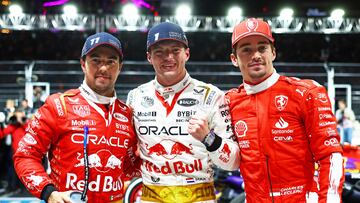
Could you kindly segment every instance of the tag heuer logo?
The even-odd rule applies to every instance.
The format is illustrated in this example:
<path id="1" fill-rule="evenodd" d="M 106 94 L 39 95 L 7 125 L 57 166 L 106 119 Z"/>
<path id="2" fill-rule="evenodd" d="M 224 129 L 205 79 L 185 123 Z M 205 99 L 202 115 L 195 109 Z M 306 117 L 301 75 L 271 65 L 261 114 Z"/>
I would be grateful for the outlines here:
<path id="1" fill-rule="evenodd" d="M 75 114 L 81 117 L 85 117 L 90 115 L 90 106 L 88 105 L 73 105 L 72 108 Z"/>
<path id="2" fill-rule="evenodd" d="M 142 98 L 141 105 L 145 107 L 150 107 L 154 105 L 154 99 L 151 98 L 147 96 L 146 96 Z"/>

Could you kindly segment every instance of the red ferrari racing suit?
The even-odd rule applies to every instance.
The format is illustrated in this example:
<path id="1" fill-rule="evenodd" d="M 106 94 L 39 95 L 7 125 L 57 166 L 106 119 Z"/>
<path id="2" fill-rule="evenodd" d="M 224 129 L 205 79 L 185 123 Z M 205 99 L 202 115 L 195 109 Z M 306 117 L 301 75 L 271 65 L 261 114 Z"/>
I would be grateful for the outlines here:
<path id="1" fill-rule="evenodd" d="M 244 178 L 246 197 L 248 203 L 271 202 L 292 202 L 297 203 L 306 201 L 306 196 L 312 188 L 315 164 L 316 161 L 320 165 L 319 178 L 319 202 L 340 202 L 342 189 L 343 173 L 342 149 L 339 143 L 339 136 L 336 129 L 336 120 L 331 110 L 331 105 L 325 88 L 314 81 L 281 76 L 275 71 L 269 78 L 257 85 L 242 84 L 238 89 L 230 90 L 226 95 L 228 99 L 235 133 L 238 139 L 241 154 L 240 169 L 241 173 Z"/>
<path id="2" fill-rule="evenodd" d="M 87 151 L 89 174 L 87 196 L 89 202 L 108 202 L 121 200 L 123 196 L 124 176 L 136 175 L 136 163 L 134 153 L 136 149 L 137 141 L 132 121 L 132 111 L 122 102 L 115 97 L 107 98 L 97 95 L 84 83 L 79 89 L 70 90 L 62 94 L 55 94 L 50 96 L 34 116 L 27 129 L 24 138 L 20 141 L 18 150 L 14 156 L 15 168 L 22 182 L 33 195 L 40 198 L 45 187 L 51 184 L 59 191 L 76 190 L 82 192 L 84 188 L 85 177 L 84 172 L 85 168 L 84 155 L 84 129 L 88 127 L 87 142 Z M 48 152 L 51 169 L 51 175 L 47 174 L 41 163 L 41 158 Z"/>
<path id="3" fill-rule="evenodd" d="M 214 202 L 213 171 L 212 167 L 214 163 L 223 168 L 229 170 L 239 169 L 239 149 L 232 131 L 228 108 L 224 99 L 224 93 L 212 85 L 196 80 L 187 74 L 182 81 L 170 87 L 163 87 L 155 79 L 129 92 L 127 103 L 133 108 L 135 128 L 139 139 L 140 147 L 140 155 L 143 161 L 141 168 L 143 181 L 142 202 Z M 208 151 L 204 144 L 197 140 L 187 132 L 188 122 L 192 116 L 198 113 L 206 116 L 210 127 L 221 139 L 217 147 Z"/>

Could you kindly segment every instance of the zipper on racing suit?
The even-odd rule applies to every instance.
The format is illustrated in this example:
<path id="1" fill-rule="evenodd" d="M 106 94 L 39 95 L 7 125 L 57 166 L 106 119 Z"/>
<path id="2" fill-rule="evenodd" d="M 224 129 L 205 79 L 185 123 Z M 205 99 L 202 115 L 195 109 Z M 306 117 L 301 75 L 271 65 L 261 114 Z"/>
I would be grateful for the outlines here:
<path id="1" fill-rule="evenodd" d="M 270 176 L 269 162 L 268 164 L 269 159 L 268 155 L 265 155 L 266 159 L 267 174 L 269 183 L 271 196 L 272 202 L 273 203 L 275 202 L 274 199 L 272 184 Z"/>

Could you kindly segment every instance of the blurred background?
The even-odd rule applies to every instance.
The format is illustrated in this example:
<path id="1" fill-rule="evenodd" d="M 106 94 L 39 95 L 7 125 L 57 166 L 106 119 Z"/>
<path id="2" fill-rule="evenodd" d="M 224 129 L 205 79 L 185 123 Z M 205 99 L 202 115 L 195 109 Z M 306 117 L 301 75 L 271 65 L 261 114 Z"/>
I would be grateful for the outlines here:
<path id="1" fill-rule="evenodd" d="M 19 118 L 29 118 L 42 104 L 49 94 L 60 92 L 73 88 L 77 88 L 84 78 L 79 61 L 81 50 L 86 37 L 96 32 L 105 31 L 117 36 L 123 44 L 125 59 L 124 65 L 116 86 L 118 96 L 124 101 L 129 90 L 152 79 L 154 75 L 153 69 L 146 60 L 146 36 L 148 29 L 159 22 L 170 21 L 177 23 L 187 32 L 191 54 L 187 69 L 193 77 L 213 84 L 225 91 L 238 86 L 242 81 L 241 72 L 230 63 L 229 55 L 231 51 L 231 34 L 233 26 L 245 18 L 252 17 L 262 18 L 270 24 L 273 31 L 277 53 L 275 68 L 282 74 L 295 77 L 313 79 L 326 87 L 333 104 L 333 111 L 337 110 L 337 100 L 345 100 L 347 107 L 355 111 L 356 121 L 360 119 L 360 3 L 352 0 L 300 0 L 275 1 L 257 0 L 248 1 L 236 0 L 107 0 L 100 1 L 78 0 L 0 0 L 0 111 L 4 112 L 4 127 L 9 124 L 10 118 L 17 111 L 25 113 Z M 9 165 L 11 142 L 10 136 L 4 135 L 0 146 L 0 165 L 5 166 L 0 168 L 0 193 L 3 197 L 24 196 L 23 190 L 9 189 L 9 174 L 13 173 Z M 360 144 L 359 124 L 355 121 L 352 144 Z"/>

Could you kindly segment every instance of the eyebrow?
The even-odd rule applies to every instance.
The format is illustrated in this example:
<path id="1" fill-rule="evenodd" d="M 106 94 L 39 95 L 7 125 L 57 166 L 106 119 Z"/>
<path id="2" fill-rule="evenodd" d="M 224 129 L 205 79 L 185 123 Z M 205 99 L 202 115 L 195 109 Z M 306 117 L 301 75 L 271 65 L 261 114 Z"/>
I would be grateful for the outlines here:
<path id="1" fill-rule="evenodd" d="M 102 58 L 98 55 L 100 54 L 94 53 L 92 55 L 91 53 L 89 57 L 92 58 L 97 57 L 98 58 Z M 115 55 L 110 55 L 112 56 L 107 57 L 107 59 L 115 59 L 115 60 L 119 58 Z"/>
<path id="2" fill-rule="evenodd" d="M 256 45 L 270 44 L 269 42 L 265 41 L 261 41 Z M 243 43 L 245 44 L 241 44 L 238 48 L 242 48 L 243 47 L 248 46 L 251 44 L 249 43 Z"/>

